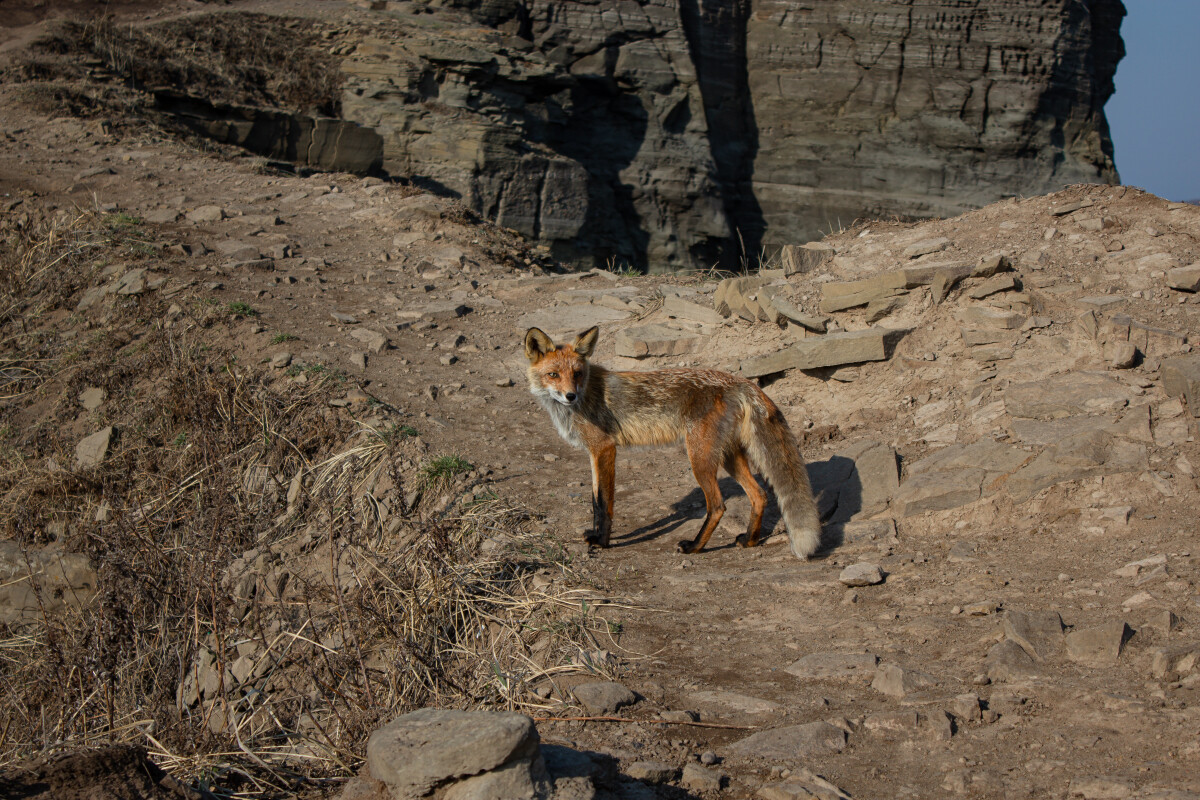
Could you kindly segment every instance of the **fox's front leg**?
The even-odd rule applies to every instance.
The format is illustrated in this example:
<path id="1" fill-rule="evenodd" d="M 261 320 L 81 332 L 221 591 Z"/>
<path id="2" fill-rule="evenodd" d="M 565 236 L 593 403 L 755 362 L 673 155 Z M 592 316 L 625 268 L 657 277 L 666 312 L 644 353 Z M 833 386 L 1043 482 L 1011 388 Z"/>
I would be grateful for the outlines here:
<path id="1" fill-rule="evenodd" d="M 593 527 L 589 540 L 604 548 L 608 546 L 611 533 L 615 482 L 615 464 L 616 446 L 611 443 L 604 443 L 590 449 L 592 476 L 592 493 Z"/>

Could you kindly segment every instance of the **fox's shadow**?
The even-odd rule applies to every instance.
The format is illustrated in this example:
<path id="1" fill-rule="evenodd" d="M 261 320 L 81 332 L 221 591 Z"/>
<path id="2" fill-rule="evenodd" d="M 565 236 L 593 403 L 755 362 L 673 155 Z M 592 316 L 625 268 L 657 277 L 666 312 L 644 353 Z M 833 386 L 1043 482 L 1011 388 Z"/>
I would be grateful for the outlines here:
<path id="1" fill-rule="evenodd" d="M 808 463 L 807 470 L 822 521 L 827 522 L 836 512 L 852 514 L 861 507 L 861 488 L 852 460 L 842 456 L 832 456 L 828 460 Z M 672 510 L 668 515 L 623 535 L 613 534 L 611 547 L 623 547 L 657 539 L 668 534 L 680 535 L 680 540 L 693 538 L 704 520 L 706 507 L 703 492 L 695 486 L 687 495 L 672 504 Z M 731 500 L 745 497 L 745 492 L 731 476 L 719 479 L 719 486 L 727 506 L 727 512 L 704 552 L 734 548 L 735 537 L 745 531 L 727 529 L 732 522 L 728 514 L 728 506 Z M 755 477 L 768 492 L 762 523 L 762 544 L 776 536 L 786 536 L 786 530 L 780 525 L 781 515 L 774 491 L 760 474 Z M 842 543 L 841 525 L 824 524 L 818 556 L 825 554 Z"/>

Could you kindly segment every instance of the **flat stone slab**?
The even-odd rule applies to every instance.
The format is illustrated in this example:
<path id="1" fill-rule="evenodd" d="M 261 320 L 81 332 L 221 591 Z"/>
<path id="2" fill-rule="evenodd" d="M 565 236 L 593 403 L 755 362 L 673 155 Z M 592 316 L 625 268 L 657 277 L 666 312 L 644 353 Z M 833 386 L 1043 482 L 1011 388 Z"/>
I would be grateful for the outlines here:
<path id="1" fill-rule="evenodd" d="M 872 328 L 867 330 L 827 335 L 803 340 L 777 352 L 748 359 L 742 364 L 741 373 L 747 377 L 756 377 L 792 369 L 809 369 L 884 360 L 888 357 L 887 337 L 897 332 L 883 328 Z"/>
<path id="2" fill-rule="evenodd" d="M 652 324 L 619 331 L 616 336 L 615 351 L 618 356 L 637 358 L 680 355 L 699 351 L 707 338 L 657 324 Z"/>
<path id="3" fill-rule="evenodd" d="M 55 615 L 68 608 L 78 608 L 89 604 L 97 593 L 98 583 L 96 571 L 85 554 L 62 552 L 60 545 L 27 549 L 14 541 L 0 541 L 0 624 L 15 624 L 43 620 L 45 615 Z M 36 592 L 29 579 L 31 570 L 37 577 L 40 589 Z"/>
<path id="4" fill-rule="evenodd" d="M 879 273 L 869 278 L 853 281 L 821 284 L 822 298 L 819 306 L 822 313 L 831 313 L 867 304 L 874 300 L 905 293 L 907 289 L 908 278 L 903 271 L 895 270 Z"/>
<path id="5" fill-rule="evenodd" d="M 430 709 L 423 709 L 402 716 L 371 734 L 367 746 L 367 765 L 373 778 L 387 784 L 396 797 L 421 797 L 441 784 L 493 770 L 508 762 L 537 756 L 539 739 L 531 718 L 511 712 L 476 712 Z"/>
<path id="6" fill-rule="evenodd" d="M 918 241 L 905 248 L 903 252 L 904 257 L 911 258 L 915 258 L 926 255 L 945 250 L 950 243 L 949 239 L 942 237 Z"/>
<path id="7" fill-rule="evenodd" d="M 1102 295 L 1098 296 L 1087 296 L 1078 298 L 1074 301 L 1076 305 L 1097 309 L 1101 309 L 1128 301 L 1128 298 L 1117 295 Z"/>
<path id="8" fill-rule="evenodd" d="M 1055 217 L 1064 216 L 1084 208 L 1091 207 L 1094 203 L 1090 200 L 1067 203 L 1049 210 L 1050 214 Z"/>
<path id="9" fill-rule="evenodd" d="M 958 261 L 951 262 L 936 262 L 904 267 L 900 270 L 906 278 L 906 286 L 911 289 L 920 286 L 933 284 L 937 279 L 952 283 L 975 273 L 975 267 L 971 263 Z"/>
<path id="10" fill-rule="evenodd" d="M 776 295 L 770 297 L 770 303 L 781 316 L 807 330 L 818 333 L 825 333 L 829 318 L 807 314 L 785 298 L 781 296 Z"/>
<path id="11" fill-rule="evenodd" d="M 1061 654 L 1064 644 L 1064 627 L 1060 614 L 1055 611 L 1020 612 L 1011 610 L 1004 613 L 1003 630 L 1006 638 L 1018 644 L 1038 663 L 1042 663 Z"/>
<path id="12" fill-rule="evenodd" d="M 1017 643 L 1007 639 L 996 644 L 988 651 L 984 664 L 988 676 L 991 680 L 1000 682 L 1009 681 L 1017 681 L 1041 675 L 1041 669 L 1031 656 Z"/>
<path id="13" fill-rule="evenodd" d="M 973 299 L 981 299 L 1000 292 L 1017 290 L 1016 281 L 1012 273 L 1000 273 L 988 279 L 968 292 L 968 296 Z"/>
<path id="14" fill-rule="evenodd" d="M 727 691 L 714 690 L 706 691 L 691 692 L 689 696 L 697 704 L 707 704 L 723 706 L 734 711 L 749 714 L 757 714 L 773 712 L 780 708 L 779 704 L 769 700 Z"/>
<path id="15" fill-rule="evenodd" d="M 893 664 L 880 666 L 875 675 L 871 685 L 872 689 L 893 698 L 902 699 L 912 694 L 932 687 L 937 684 L 937 680 L 928 674 L 913 670 L 905 669 Z"/>
<path id="16" fill-rule="evenodd" d="M 851 800 L 850 796 L 833 784 L 807 770 L 801 769 L 796 771 L 785 780 L 777 783 L 768 783 L 759 788 L 757 795 L 761 800 Z"/>
<path id="17" fill-rule="evenodd" d="M 1189 355 L 1164 359 L 1161 365 L 1161 372 L 1163 389 L 1170 396 L 1184 398 L 1193 417 L 1200 417 L 1200 355 Z"/>
<path id="18" fill-rule="evenodd" d="M 807 724 L 778 728 L 757 733 L 729 745 L 729 751 L 739 755 L 787 761 L 797 760 L 807 757 L 823 755 L 842 751 L 846 743 L 846 732 L 826 722 L 813 722 Z"/>
<path id="19" fill-rule="evenodd" d="M 1005 489 L 1014 500 L 1024 501 L 1046 487 L 1062 482 L 1115 473 L 1141 471 L 1147 469 L 1146 445 L 1114 437 L 1104 431 L 1092 431 L 1075 435 L 1049 446 L 1021 469 L 1010 475 L 1005 483 Z"/>
<path id="20" fill-rule="evenodd" d="M 516 327 L 522 331 L 532 327 L 537 327 L 553 337 L 557 335 L 568 334 L 577 335 L 595 326 L 626 319 L 632 315 L 630 311 L 623 311 L 593 304 L 559 306 L 528 313 L 516 319 Z"/>
<path id="21" fill-rule="evenodd" d="M 841 653 L 826 652 L 808 654 L 790 665 L 784 670 L 800 679 L 811 680 L 870 680 L 874 677 L 875 668 L 878 663 L 878 657 L 871 653 Z"/>
<path id="22" fill-rule="evenodd" d="M 676 295 L 668 295 L 664 297 L 662 310 L 669 316 L 705 324 L 721 324 L 725 319 L 713 309 L 686 300 Z"/>
<path id="23" fill-rule="evenodd" d="M 890 445 L 872 440 L 860 440 L 840 449 L 823 462 L 813 462 L 808 466 L 814 494 L 819 495 L 822 516 L 832 522 L 844 522 L 858 516 L 869 515 L 885 509 L 899 489 L 899 472 L 895 450 Z"/>
<path id="24" fill-rule="evenodd" d="M 1171 288 L 1188 292 L 1195 292 L 1200 291 L 1200 262 L 1184 267 L 1173 268 L 1167 271 L 1167 285 Z"/>
<path id="25" fill-rule="evenodd" d="M 1124 409 L 1135 395 L 1129 384 L 1103 374 L 1084 372 L 1070 372 L 1027 383 L 1013 385 L 1004 390 L 1003 395 L 1006 410 L 1011 416 L 1035 419 L 1053 419 L 1084 414 L 1100 414 Z"/>
<path id="26" fill-rule="evenodd" d="M 1105 415 L 1080 415 L 1048 420 L 1017 418 L 1012 419 L 1008 429 L 1013 440 L 1024 444 L 1049 445 L 1075 435 L 1092 431 L 1103 431 L 1132 440 L 1153 443 L 1150 428 L 1148 406 L 1133 407 L 1119 418 Z"/>
<path id="27" fill-rule="evenodd" d="M 652 784 L 662 784 L 674 779 L 679 772 L 677 767 L 657 761 L 639 761 L 629 764 L 624 770 L 625 774 L 637 780 Z"/>
<path id="28" fill-rule="evenodd" d="M 1125 622 L 1118 620 L 1094 627 L 1074 631 L 1066 636 L 1066 653 L 1072 661 L 1090 666 L 1111 666 L 1117 663 L 1126 642 L 1134 634 Z"/>
<path id="29" fill-rule="evenodd" d="M 1021 448 L 988 439 L 984 439 L 968 444 L 957 444 L 949 446 L 908 465 L 907 469 L 909 476 L 939 471 L 955 471 L 965 468 L 984 470 L 989 480 L 1014 471 L 1030 458 L 1030 454 Z"/>
<path id="30" fill-rule="evenodd" d="M 113 426 L 108 426 L 80 440 L 76 448 L 76 466 L 80 469 L 87 469 L 99 466 L 107 456 L 115 430 Z"/>
<path id="31" fill-rule="evenodd" d="M 957 320 L 965 327 L 978 329 L 983 328 L 1003 330 L 1012 330 L 1019 329 L 1025 322 L 1025 315 L 984 306 L 972 306 L 959 310 L 955 315 Z"/>
<path id="32" fill-rule="evenodd" d="M 628 286 L 624 287 L 612 287 L 604 289 L 573 289 L 557 291 L 554 295 L 554 302 L 569 305 L 590 304 L 606 304 L 606 301 L 616 300 L 624 305 L 638 297 L 640 291 L 635 287 Z"/>
<path id="33" fill-rule="evenodd" d="M 107 395 L 106 391 L 102 388 L 96 387 L 89 387 L 81 392 L 78 399 L 81 406 L 88 411 L 93 411 L 100 407 L 106 399 Z"/>
<path id="34" fill-rule="evenodd" d="M 389 340 L 387 336 L 380 332 L 364 328 L 357 328 L 350 331 L 350 336 L 363 344 L 369 352 L 379 354 L 389 346 Z"/>
<path id="35" fill-rule="evenodd" d="M 980 499 L 985 471 L 977 468 L 962 468 L 949 471 L 933 471 L 912 475 L 900 486 L 894 505 L 898 515 L 904 517 L 959 507 Z"/>
<path id="36" fill-rule="evenodd" d="M 129 270 L 116 280 L 113 286 L 113 290 L 115 294 L 124 296 L 141 294 L 147 287 L 146 270 L 141 268 Z"/>

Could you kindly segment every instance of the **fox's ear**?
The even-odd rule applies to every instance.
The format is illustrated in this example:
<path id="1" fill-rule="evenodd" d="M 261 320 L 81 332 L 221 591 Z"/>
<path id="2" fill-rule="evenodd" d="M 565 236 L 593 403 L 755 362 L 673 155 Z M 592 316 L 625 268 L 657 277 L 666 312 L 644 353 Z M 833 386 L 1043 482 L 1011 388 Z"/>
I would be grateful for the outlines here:
<path id="1" fill-rule="evenodd" d="M 599 328 L 594 326 L 577 337 L 573 346 L 575 351 L 580 355 L 586 358 L 591 356 L 594 351 L 599 332 Z"/>
<path id="2" fill-rule="evenodd" d="M 525 349 L 527 357 L 532 364 L 536 364 L 547 354 L 555 349 L 555 345 L 548 335 L 536 327 L 528 329 L 525 338 Z"/>

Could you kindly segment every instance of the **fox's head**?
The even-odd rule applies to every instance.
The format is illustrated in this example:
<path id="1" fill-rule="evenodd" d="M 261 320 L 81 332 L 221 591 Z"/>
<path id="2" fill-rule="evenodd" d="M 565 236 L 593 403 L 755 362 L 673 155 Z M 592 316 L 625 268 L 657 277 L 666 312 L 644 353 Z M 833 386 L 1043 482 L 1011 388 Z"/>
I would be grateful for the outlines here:
<path id="1" fill-rule="evenodd" d="M 536 396 L 569 406 L 577 404 L 582 398 L 588 375 L 588 358 L 594 350 L 599 331 L 597 326 L 577 336 L 573 344 L 556 345 L 547 334 L 537 328 L 530 328 L 525 337 L 525 350 L 530 363 L 528 372 L 531 390 Z"/>

